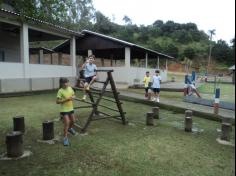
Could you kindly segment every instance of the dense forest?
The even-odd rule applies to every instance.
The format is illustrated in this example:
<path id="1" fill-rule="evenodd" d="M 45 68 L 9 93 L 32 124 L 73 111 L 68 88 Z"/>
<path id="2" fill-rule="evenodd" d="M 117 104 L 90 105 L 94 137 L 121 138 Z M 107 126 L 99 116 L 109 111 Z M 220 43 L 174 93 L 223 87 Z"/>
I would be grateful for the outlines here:
<path id="1" fill-rule="evenodd" d="M 189 60 L 199 67 L 206 66 L 208 62 L 210 50 L 211 50 L 211 61 L 217 62 L 222 67 L 227 67 L 235 63 L 235 38 L 232 39 L 230 44 L 223 40 L 213 41 L 211 40 L 217 31 L 209 29 L 209 33 L 199 30 L 195 23 L 178 24 L 173 21 L 169 21 L 165 22 L 158 19 L 151 24 L 146 26 L 133 24 L 131 19 L 127 16 L 124 16 L 123 20 L 126 25 L 120 25 L 113 22 L 101 12 L 97 11 L 94 9 L 92 0 L 28 0 L 0 0 L 0 3 L 3 8 L 12 7 L 13 10 L 21 14 L 23 20 L 23 15 L 29 16 L 50 22 L 55 24 L 59 24 L 67 28 L 79 31 L 85 29 L 90 30 L 131 42 L 176 57 L 180 63 Z"/>

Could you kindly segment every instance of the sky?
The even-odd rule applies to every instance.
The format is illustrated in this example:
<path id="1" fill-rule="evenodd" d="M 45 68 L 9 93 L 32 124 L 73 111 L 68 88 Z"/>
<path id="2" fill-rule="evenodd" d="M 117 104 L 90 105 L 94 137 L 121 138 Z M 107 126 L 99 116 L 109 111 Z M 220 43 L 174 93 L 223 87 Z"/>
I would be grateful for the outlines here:
<path id="1" fill-rule="evenodd" d="M 208 34 L 209 30 L 215 29 L 215 34 L 216 34 L 213 38 L 214 41 L 221 39 L 229 43 L 231 39 L 235 37 L 235 0 L 93 0 L 93 5 L 96 10 L 102 12 L 106 16 L 112 21 L 119 24 L 125 24 L 123 20 L 122 20 L 125 14 L 131 19 L 133 24 L 142 25 L 150 25 L 157 20 L 161 20 L 165 22 L 169 20 L 173 21 L 177 23 L 186 23 L 191 22 L 197 25 L 199 30 L 203 30 Z"/>

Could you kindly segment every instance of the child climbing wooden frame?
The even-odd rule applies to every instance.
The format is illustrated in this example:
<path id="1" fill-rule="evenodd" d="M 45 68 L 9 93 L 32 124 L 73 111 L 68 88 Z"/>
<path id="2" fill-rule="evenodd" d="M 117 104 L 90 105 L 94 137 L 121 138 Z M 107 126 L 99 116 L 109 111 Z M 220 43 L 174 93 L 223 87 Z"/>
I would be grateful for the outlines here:
<path id="1" fill-rule="evenodd" d="M 119 93 L 116 88 L 114 80 L 112 74 L 113 70 L 96 70 L 96 72 L 106 72 L 107 76 L 106 81 L 95 81 L 98 83 L 102 83 L 103 85 L 102 89 L 95 89 L 91 88 L 90 90 L 86 90 L 90 99 L 90 102 L 86 101 L 76 98 L 75 101 L 80 101 L 90 105 L 88 106 L 83 106 L 75 107 L 75 109 L 86 108 L 92 108 L 92 110 L 90 114 L 83 127 L 79 127 L 81 128 L 81 132 L 84 133 L 88 127 L 91 122 L 92 121 L 110 118 L 114 118 L 120 120 L 121 120 L 124 125 L 127 123 L 125 117 L 125 112 L 123 111 L 122 104 L 119 99 Z M 111 102 L 116 103 L 118 109 L 114 109 L 100 104 L 101 99 Z M 103 113 L 105 112 L 98 111 L 98 107 L 102 107 L 108 109 L 112 111 L 119 112 L 119 114 L 117 115 L 110 115 L 107 113 Z M 105 93 L 112 93 L 115 100 L 107 99 L 109 98 L 104 98 Z M 111 91 L 106 91 L 107 86 L 110 82 L 111 87 Z M 93 93 L 98 94 L 96 101 L 94 98 Z M 74 90 L 82 90 L 82 88 L 76 87 L 74 87 Z M 101 114 L 106 116 L 100 116 L 100 114 Z"/>

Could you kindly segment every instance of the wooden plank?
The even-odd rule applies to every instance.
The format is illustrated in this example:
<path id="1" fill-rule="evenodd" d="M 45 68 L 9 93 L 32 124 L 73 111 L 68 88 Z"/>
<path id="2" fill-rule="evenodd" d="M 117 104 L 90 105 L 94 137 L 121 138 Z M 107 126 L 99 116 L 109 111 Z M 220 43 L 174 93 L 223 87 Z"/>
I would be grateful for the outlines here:
<path id="1" fill-rule="evenodd" d="M 113 94 L 114 97 L 117 103 L 117 108 L 119 109 L 120 115 L 122 119 L 123 124 L 125 125 L 126 123 L 125 115 L 124 115 L 122 106 L 121 105 L 118 94 L 115 84 L 114 80 L 113 79 L 112 74 L 113 73 L 109 72 L 107 74 L 110 81 L 111 87 Z"/>
<path id="2" fill-rule="evenodd" d="M 89 104 L 94 105 L 94 103 L 81 99 L 77 98 L 74 98 L 75 101 L 77 101 Z"/>
<path id="3" fill-rule="evenodd" d="M 108 107 L 104 105 L 99 105 L 97 106 L 101 107 L 111 110 L 111 111 L 120 112 L 119 110 Z"/>
<path id="4" fill-rule="evenodd" d="M 100 70 L 96 70 L 96 72 L 113 72 L 115 70 L 111 69 L 106 69 L 108 70 L 102 69 L 98 69 Z"/>
<path id="5" fill-rule="evenodd" d="M 116 118 L 116 120 L 119 116 L 120 117 L 120 115 L 113 115 L 113 116 L 99 117 L 93 118 L 92 121 L 102 120 L 105 119 L 112 118 Z M 120 119 L 120 120 L 121 120 L 122 119 Z"/>
<path id="6" fill-rule="evenodd" d="M 79 107 L 74 107 L 74 109 L 78 109 L 87 108 L 92 108 L 94 106 L 77 106 Z"/>

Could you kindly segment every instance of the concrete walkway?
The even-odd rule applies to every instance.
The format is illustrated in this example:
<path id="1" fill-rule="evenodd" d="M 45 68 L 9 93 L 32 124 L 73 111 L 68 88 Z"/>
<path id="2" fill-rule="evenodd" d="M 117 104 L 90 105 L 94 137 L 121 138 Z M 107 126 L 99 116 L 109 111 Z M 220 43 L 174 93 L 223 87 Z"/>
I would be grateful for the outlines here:
<path id="1" fill-rule="evenodd" d="M 189 103 L 182 101 L 175 101 L 175 99 L 171 99 L 163 98 L 160 96 L 160 104 L 168 105 L 177 107 L 182 108 L 189 109 L 195 111 L 211 114 L 213 115 L 213 107 L 206 106 L 195 104 Z M 140 94 L 131 92 L 124 90 L 120 90 L 120 95 L 128 97 L 135 98 L 143 100 L 146 100 L 144 96 Z M 223 109 L 221 107 L 219 110 L 219 115 L 223 117 L 230 117 L 234 119 L 235 119 L 235 111 Z"/>

